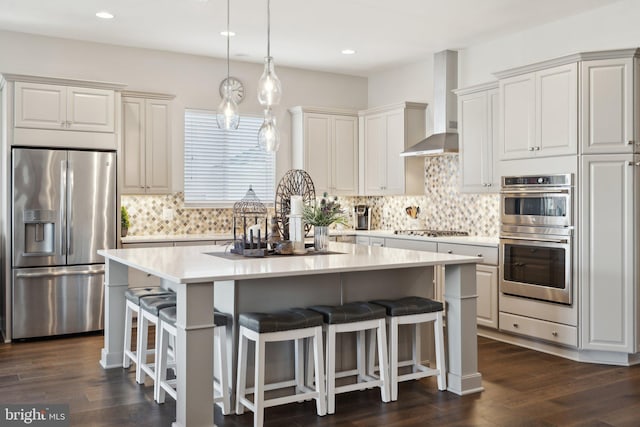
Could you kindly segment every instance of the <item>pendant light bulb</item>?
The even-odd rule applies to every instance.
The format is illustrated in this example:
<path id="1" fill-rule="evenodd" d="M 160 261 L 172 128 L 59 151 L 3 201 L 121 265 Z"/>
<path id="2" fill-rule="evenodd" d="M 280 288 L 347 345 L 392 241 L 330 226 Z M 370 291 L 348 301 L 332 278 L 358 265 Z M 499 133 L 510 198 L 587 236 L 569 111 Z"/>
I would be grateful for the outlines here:
<path id="1" fill-rule="evenodd" d="M 280 135 L 276 125 L 275 120 L 270 109 L 266 109 L 265 112 L 265 119 L 258 133 L 258 142 L 260 147 L 267 152 L 276 152 L 280 145 Z"/>
<path id="2" fill-rule="evenodd" d="M 216 118 L 217 123 L 219 128 L 225 130 L 235 130 L 239 127 L 240 118 L 237 103 L 232 99 L 231 92 L 229 74 L 229 51 L 230 37 L 227 35 L 227 78 L 225 82 L 224 95 L 222 100 L 218 107 Z M 230 8 L 229 0 L 227 0 L 227 34 L 229 34 Z"/>
<path id="3" fill-rule="evenodd" d="M 229 89 L 227 88 L 225 95 L 219 105 L 216 116 L 216 120 L 219 128 L 225 130 L 235 130 L 239 127 L 240 118 L 237 105 L 229 95 Z"/>
<path id="4" fill-rule="evenodd" d="M 275 72 L 273 58 L 269 56 L 265 58 L 264 70 L 258 82 L 258 101 L 262 106 L 269 107 L 279 104 L 282 94 L 282 87 L 280 81 Z"/>

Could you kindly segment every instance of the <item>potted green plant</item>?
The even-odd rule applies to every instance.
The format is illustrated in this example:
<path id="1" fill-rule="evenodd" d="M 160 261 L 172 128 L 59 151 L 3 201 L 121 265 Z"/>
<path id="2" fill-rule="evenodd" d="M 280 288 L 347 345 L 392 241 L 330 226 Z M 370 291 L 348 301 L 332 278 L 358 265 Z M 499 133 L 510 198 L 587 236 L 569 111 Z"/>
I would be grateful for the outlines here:
<path id="1" fill-rule="evenodd" d="M 328 250 L 329 235 L 329 226 L 333 224 L 341 224 L 346 225 L 348 221 L 346 214 L 339 204 L 337 197 L 330 199 L 325 191 L 320 202 L 303 208 L 303 222 L 314 226 L 314 246 L 316 251 L 325 252 Z"/>
<path id="2" fill-rule="evenodd" d="M 126 237 L 130 223 L 129 215 L 127 210 L 125 206 L 121 206 L 121 237 Z"/>

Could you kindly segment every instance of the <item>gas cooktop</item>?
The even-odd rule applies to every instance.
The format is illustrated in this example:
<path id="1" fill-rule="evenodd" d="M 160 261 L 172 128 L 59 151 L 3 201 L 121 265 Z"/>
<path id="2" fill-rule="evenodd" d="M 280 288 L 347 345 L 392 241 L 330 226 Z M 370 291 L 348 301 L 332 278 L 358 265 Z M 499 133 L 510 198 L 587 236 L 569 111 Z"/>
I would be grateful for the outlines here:
<path id="1" fill-rule="evenodd" d="M 440 237 L 463 236 L 467 236 L 470 234 L 466 231 L 448 230 L 441 230 L 419 229 L 412 230 L 395 230 L 393 234 L 406 235 L 410 235 L 432 237 Z"/>

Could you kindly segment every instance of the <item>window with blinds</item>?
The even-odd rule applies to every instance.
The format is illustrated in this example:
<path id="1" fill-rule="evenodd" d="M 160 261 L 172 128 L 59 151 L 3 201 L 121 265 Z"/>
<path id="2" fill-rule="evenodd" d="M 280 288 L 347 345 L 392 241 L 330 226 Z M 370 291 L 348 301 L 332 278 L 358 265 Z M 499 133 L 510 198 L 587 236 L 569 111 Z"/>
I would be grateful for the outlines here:
<path id="1" fill-rule="evenodd" d="M 258 146 L 258 133 L 263 121 L 261 117 L 242 116 L 238 130 L 228 131 L 218 129 L 215 112 L 200 110 L 185 110 L 184 167 L 184 190 L 185 204 L 193 206 L 231 206 L 245 196 L 250 186 L 263 203 L 271 203 L 275 198 L 275 153 L 267 153 Z"/>

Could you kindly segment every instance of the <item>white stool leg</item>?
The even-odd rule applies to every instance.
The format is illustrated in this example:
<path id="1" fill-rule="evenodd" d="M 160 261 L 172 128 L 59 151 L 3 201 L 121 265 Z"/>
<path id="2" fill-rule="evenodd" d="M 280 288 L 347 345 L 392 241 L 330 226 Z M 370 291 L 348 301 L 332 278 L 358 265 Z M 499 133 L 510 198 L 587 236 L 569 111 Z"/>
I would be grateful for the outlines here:
<path id="1" fill-rule="evenodd" d="M 125 310 L 124 340 L 123 363 L 124 368 L 130 368 L 130 359 L 126 352 L 131 350 L 132 325 L 133 321 L 133 311 L 129 304 L 129 302 L 127 299 Z"/>
<path id="2" fill-rule="evenodd" d="M 229 415 L 231 412 L 231 408 L 229 388 L 229 377 L 227 355 L 227 349 L 226 326 L 219 326 L 214 329 L 214 332 L 218 338 L 218 342 L 216 358 L 215 358 L 219 367 L 219 382 L 221 390 L 222 400 L 222 409 L 223 415 Z"/>
<path id="3" fill-rule="evenodd" d="M 316 379 L 316 385 L 315 387 L 318 393 L 318 397 L 316 399 L 317 413 L 320 417 L 326 415 L 327 411 L 327 407 L 325 385 L 324 376 L 322 371 L 324 363 L 323 358 L 323 340 L 321 327 L 317 327 L 313 340 L 314 358 L 314 370 Z"/>
<path id="4" fill-rule="evenodd" d="M 421 355 L 421 324 L 417 322 L 414 326 L 414 335 L 412 345 L 412 355 L 413 363 L 412 372 L 419 372 L 418 366 L 422 364 Z"/>
<path id="5" fill-rule="evenodd" d="M 367 374 L 373 378 L 375 374 L 375 358 L 377 342 L 376 335 L 376 329 L 367 330 L 367 345 L 366 343 L 367 349 Z"/>
<path id="6" fill-rule="evenodd" d="M 294 357 L 295 371 L 296 392 L 304 392 L 305 374 L 305 360 L 304 356 L 305 342 L 305 338 L 294 340 Z"/>
<path id="7" fill-rule="evenodd" d="M 240 327 L 240 331 L 238 353 L 237 378 L 236 389 L 236 406 L 235 410 L 236 414 L 241 415 L 244 413 L 244 406 L 241 402 L 241 399 L 245 397 L 246 391 L 246 381 L 247 359 L 247 352 L 248 340 L 244 333 L 244 327 Z"/>
<path id="8" fill-rule="evenodd" d="M 398 394 L 398 336 L 399 330 L 398 319 L 395 317 L 391 317 L 390 320 L 389 340 L 390 366 L 390 380 L 391 400 L 396 402 Z"/>
<path id="9" fill-rule="evenodd" d="M 259 335 L 257 340 L 255 343 L 255 362 L 254 397 L 254 427 L 262 427 L 264 419 L 264 402 L 265 362 L 265 343 L 263 335 Z"/>
<path id="10" fill-rule="evenodd" d="M 447 373 L 446 364 L 445 349 L 443 331 L 443 317 L 442 312 L 438 312 L 435 321 L 433 322 L 434 326 L 435 343 L 436 351 L 436 362 L 439 372 L 437 380 L 439 390 L 446 390 L 446 371 Z"/>
<path id="11" fill-rule="evenodd" d="M 335 375 L 336 341 L 335 325 L 328 325 L 326 334 L 327 346 L 326 355 L 327 355 L 325 376 L 326 374 L 327 413 L 330 414 L 335 413 Z M 318 383 L 318 379 L 316 377 L 316 383 Z"/>
<path id="12" fill-rule="evenodd" d="M 143 384 L 145 379 L 145 373 L 141 367 L 142 363 L 146 363 L 147 359 L 148 331 L 148 321 L 141 311 L 138 316 L 137 342 L 136 357 L 137 355 L 136 372 L 136 382 L 139 384 Z"/>
<path id="13" fill-rule="evenodd" d="M 306 367 L 305 376 L 306 374 L 305 385 L 309 388 L 313 388 L 314 380 L 314 371 L 313 367 L 315 362 L 314 353 L 315 344 L 312 340 L 306 339 Z"/>
<path id="14" fill-rule="evenodd" d="M 388 371 L 387 348 L 386 330 L 385 319 L 383 318 L 378 321 L 378 330 L 377 334 L 378 340 L 378 354 L 379 362 L 380 380 L 382 381 L 381 392 L 381 397 L 383 402 L 390 402 L 389 389 L 389 375 Z"/>
<path id="15" fill-rule="evenodd" d="M 169 337 L 168 331 L 164 327 L 164 325 L 160 321 L 159 329 L 161 330 L 160 335 L 156 367 L 155 371 L 156 375 L 154 385 L 154 398 L 158 404 L 165 403 L 165 397 L 166 393 L 160 384 L 166 380 L 167 372 L 168 345 Z"/>
<path id="16" fill-rule="evenodd" d="M 365 381 L 366 378 L 365 373 L 366 368 L 367 370 L 366 356 L 367 352 L 365 347 L 366 343 L 366 339 L 365 330 L 361 330 L 356 332 L 357 336 L 356 351 L 357 350 L 357 382 Z"/>

